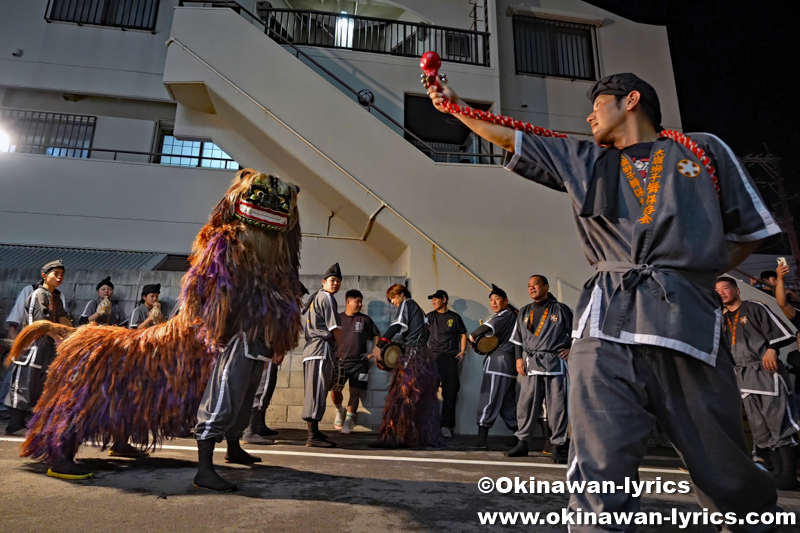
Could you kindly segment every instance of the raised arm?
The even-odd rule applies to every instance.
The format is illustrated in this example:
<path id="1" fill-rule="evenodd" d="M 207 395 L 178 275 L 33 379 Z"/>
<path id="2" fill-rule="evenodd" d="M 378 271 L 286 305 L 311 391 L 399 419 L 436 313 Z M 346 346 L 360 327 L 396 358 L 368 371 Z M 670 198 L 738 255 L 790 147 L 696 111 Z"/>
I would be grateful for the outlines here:
<path id="1" fill-rule="evenodd" d="M 515 130 L 512 128 L 468 117 L 458 114 L 452 114 L 471 130 L 481 137 L 499 146 L 505 150 L 513 153 L 515 148 Z M 447 100 L 462 106 L 467 106 L 450 87 L 441 82 L 442 86 L 442 90 L 433 83 L 428 89 L 428 94 L 432 101 L 435 108 L 441 112 L 451 114 L 441 105 Z"/>

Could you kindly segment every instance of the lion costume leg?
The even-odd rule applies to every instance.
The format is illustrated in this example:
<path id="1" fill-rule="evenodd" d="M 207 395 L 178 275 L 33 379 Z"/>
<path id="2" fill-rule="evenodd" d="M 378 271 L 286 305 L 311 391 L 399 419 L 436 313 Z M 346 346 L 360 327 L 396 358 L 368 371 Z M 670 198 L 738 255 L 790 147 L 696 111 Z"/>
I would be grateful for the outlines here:
<path id="1" fill-rule="evenodd" d="M 198 471 L 194 481 L 194 486 L 227 492 L 236 490 L 236 485 L 225 480 L 216 473 L 213 464 L 213 451 L 216 443 L 226 439 L 228 448 L 226 462 L 248 464 L 262 461 L 259 457 L 252 456 L 241 449 L 239 441 L 249 421 L 251 407 L 263 369 L 265 351 L 262 343 L 248 343 L 244 335 L 240 334 L 231 339 L 217 359 L 198 410 L 198 421 L 195 432 L 198 443 Z"/>

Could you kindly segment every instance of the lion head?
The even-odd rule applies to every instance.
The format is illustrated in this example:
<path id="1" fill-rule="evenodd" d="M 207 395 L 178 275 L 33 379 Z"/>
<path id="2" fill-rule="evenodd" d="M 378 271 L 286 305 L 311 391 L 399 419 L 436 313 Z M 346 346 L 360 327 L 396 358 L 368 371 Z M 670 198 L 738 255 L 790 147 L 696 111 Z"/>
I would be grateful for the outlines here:
<path id="1" fill-rule="evenodd" d="M 208 343 L 217 343 L 226 340 L 232 333 L 244 331 L 250 339 L 263 338 L 277 350 L 288 351 L 296 345 L 300 329 L 299 317 L 301 285 L 299 279 L 301 236 L 297 198 L 300 188 L 275 176 L 243 168 L 235 176 L 228 190 L 212 212 L 210 219 L 195 239 L 189 259 L 190 267 L 182 282 L 181 315 L 192 323 L 202 323 L 203 335 Z"/>
<path id="2" fill-rule="evenodd" d="M 265 231 L 282 232 L 293 229 L 298 224 L 297 197 L 300 188 L 295 185 L 284 181 L 274 175 L 269 175 L 250 169 L 242 169 L 235 176 L 227 193 L 218 205 L 212 218 L 217 214 L 221 216 L 220 223 L 230 223 L 237 220 L 245 224 Z"/>

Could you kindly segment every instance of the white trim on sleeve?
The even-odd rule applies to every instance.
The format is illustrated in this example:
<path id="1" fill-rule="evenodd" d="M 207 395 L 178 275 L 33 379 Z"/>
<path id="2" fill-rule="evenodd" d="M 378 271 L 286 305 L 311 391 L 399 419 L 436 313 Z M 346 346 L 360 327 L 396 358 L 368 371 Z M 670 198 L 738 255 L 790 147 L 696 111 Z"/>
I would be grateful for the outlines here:
<path id="1" fill-rule="evenodd" d="M 522 138 L 523 132 L 518 129 L 515 133 L 515 145 L 514 154 L 511 159 L 504 167 L 506 170 L 513 171 L 521 158 Z"/>

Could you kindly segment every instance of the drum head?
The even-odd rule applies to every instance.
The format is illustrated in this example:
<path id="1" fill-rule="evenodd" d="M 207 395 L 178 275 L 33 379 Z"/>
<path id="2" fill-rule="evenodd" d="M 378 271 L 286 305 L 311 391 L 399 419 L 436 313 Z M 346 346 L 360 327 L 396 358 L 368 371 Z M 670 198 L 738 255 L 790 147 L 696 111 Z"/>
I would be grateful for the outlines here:
<path id="1" fill-rule="evenodd" d="M 385 349 L 382 355 L 385 364 L 389 369 L 393 369 L 396 366 L 399 359 L 402 354 L 402 347 L 399 345 L 394 343 L 390 343 Z"/>
<path id="2" fill-rule="evenodd" d="M 489 337 L 483 337 L 478 340 L 474 345 L 474 349 L 478 354 L 483 355 L 487 355 L 494 351 L 498 347 L 499 340 L 497 336 L 493 336 Z"/>

